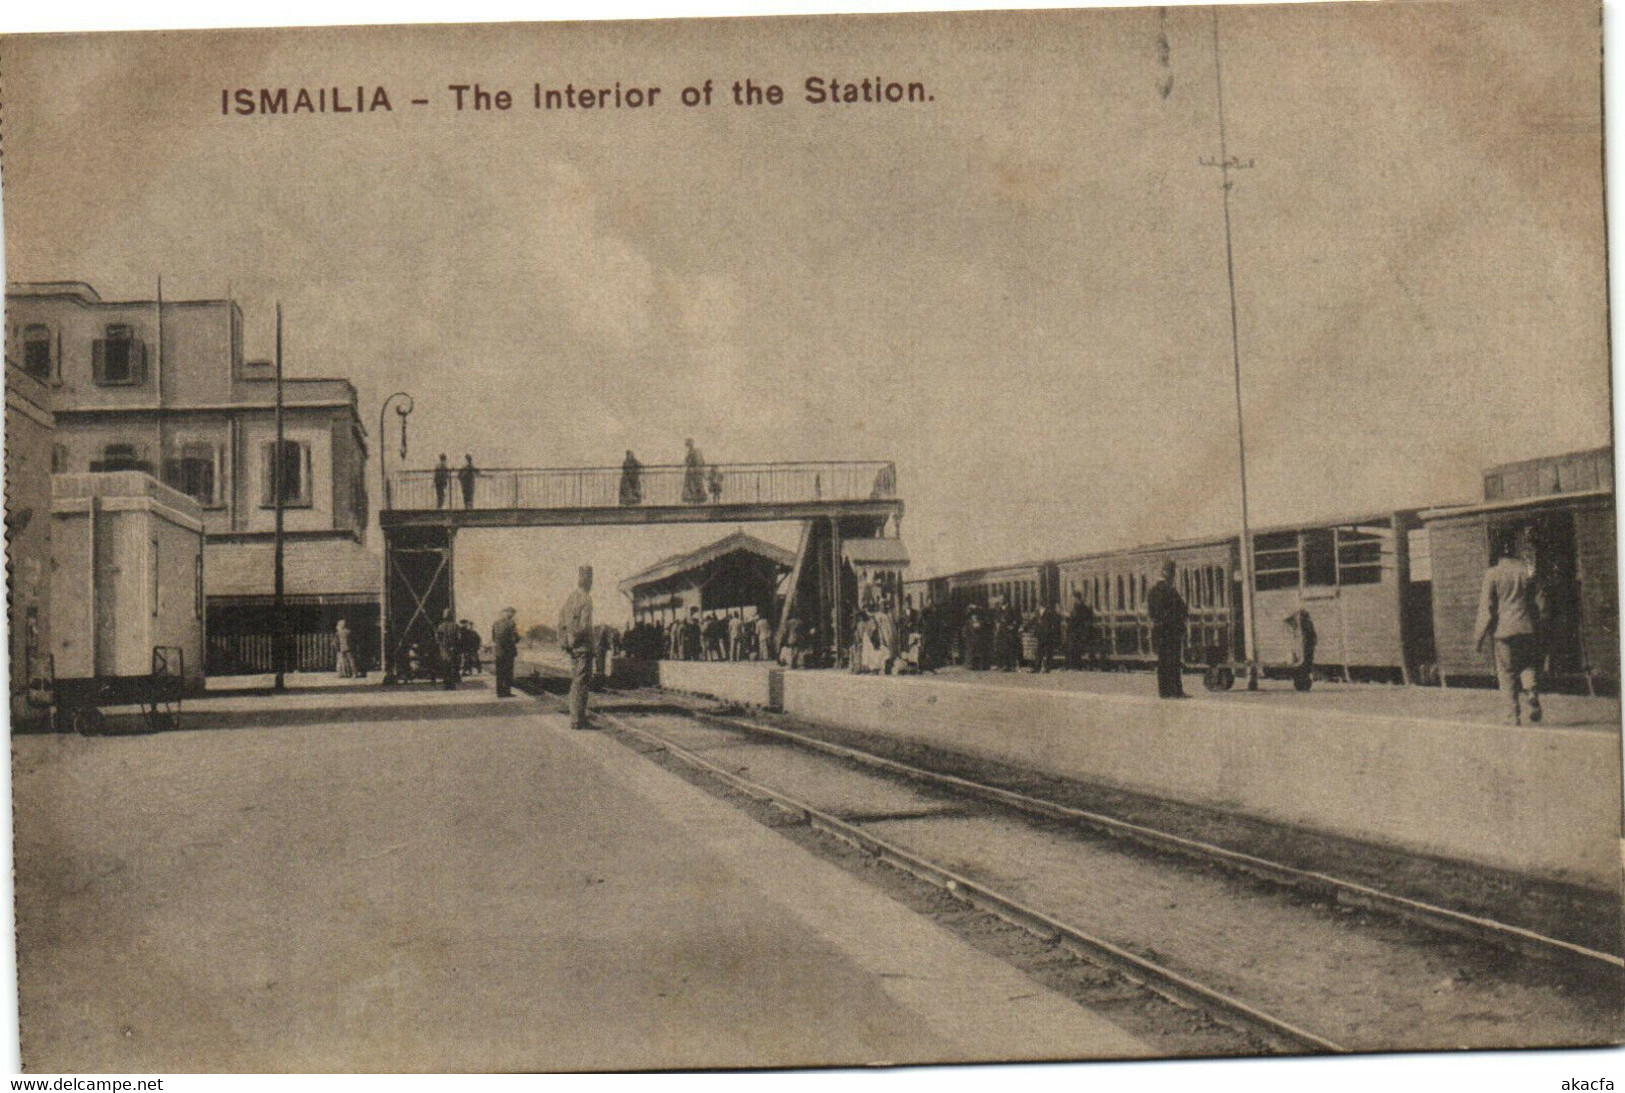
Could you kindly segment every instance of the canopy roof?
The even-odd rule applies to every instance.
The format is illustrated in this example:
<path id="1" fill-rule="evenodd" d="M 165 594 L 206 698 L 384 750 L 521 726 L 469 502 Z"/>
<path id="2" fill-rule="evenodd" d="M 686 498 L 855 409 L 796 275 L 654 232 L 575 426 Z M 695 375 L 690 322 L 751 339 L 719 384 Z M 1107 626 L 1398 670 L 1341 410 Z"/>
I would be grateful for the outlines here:
<path id="1" fill-rule="evenodd" d="M 736 552 L 757 556 L 786 571 L 793 567 L 795 557 L 793 553 L 741 530 L 695 551 L 671 556 L 655 563 L 647 569 L 620 582 L 618 588 L 623 594 L 630 595 L 678 577 L 688 575 Z"/>

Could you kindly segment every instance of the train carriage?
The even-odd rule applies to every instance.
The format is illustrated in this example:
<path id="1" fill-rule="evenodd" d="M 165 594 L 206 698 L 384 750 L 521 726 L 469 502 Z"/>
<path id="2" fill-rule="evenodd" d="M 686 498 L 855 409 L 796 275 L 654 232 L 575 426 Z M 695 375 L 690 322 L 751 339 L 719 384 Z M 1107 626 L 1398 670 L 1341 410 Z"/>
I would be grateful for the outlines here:
<path id="1" fill-rule="evenodd" d="M 1409 533 L 1420 524 L 1415 510 L 1400 510 L 1345 519 L 1263 529 L 1253 534 L 1255 638 L 1257 661 L 1268 668 L 1293 665 L 1301 654 L 1304 614 L 1316 638 L 1315 664 L 1347 678 L 1410 683 L 1426 653 L 1426 613 L 1414 605 L 1409 562 Z"/>
<path id="2" fill-rule="evenodd" d="M 1533 535 L 1551 609 L 1545 639 L 1551 673 L 1617 692 L 1619 652 L 1615 515 L 1612 484 L 1612 448 L 1602 448 L 1506 464 L 1484 472 L 1484 503 L 1427 509 L 1403 509 L 1261 529 L 1253 532 L 1255 659 L 1263 673 L 1310 678 L 1297 670 L 1309 629 L 1314 633 L 1316 670 L 1348 679 L 1415 683 L 1486 682 L 1492 666 L 1472 641 L 1479 591 L 1496 542 L 1524 532 Z M 1190 609 L 1186 666 L 1222 666 L 1209 682 L 1220 687 L 1244 658 L 1239 537 L 1217 537 L 973 570 L 909 584 L 918 590 L 918 603 L 946 604 L 957 621 L 971 605 L 1011 602 L 1026 615 L 1045 603 L 1066 615 L 1077 597 L 1094 611 L 1102 658 L 1118 665 L 1147 665 L 1153 661 L 1145 600 L 1165 561 L 1174 561 L 1176 584 Z"/>
<path id="3" fill-rule="evenodd" d="M 1489 654 L 1476 649 L 1475 632 L 1483 576 L 1496 553 L 1526 536 L 1532 540 L 1539 583 L 1547 595 L 1547 614 L 1541 639 L 1549 673 L 1561 683 L 1617 693 L 1619 656 L 1615 504 L 1612 489 L 1591 490 L 1427 510 L 1422 513 L 1428 564 L 1426 575 L 1431 586 L 1432 624 L 1437 650 L 1437 682 L 1483 682 L 1494 676 Z"/>
<path id="4" fill-rule="evenodd" d="M 950 601 L 950 581 L 948 577 L 936 577 L 905 580 L 902 585 L 905 604 L 916 610 L 923 610 L 928 607 L 945 605 Z"/>
<path id="5" fill-rule="evenodd" d="M 1213 538 L 1068 558 L 1056 563 L 1057 607 L 1068 613 L 1076 597 L 1093 610 L 1105 658 L 1116 664 L 1148 664 L 1154 661 L 1145 604 L 1149 588 L 1159 580 L 1163 562 L 1172 559 L 1176 568 L 1175 581 L 1190 610 L 1185 657 L 1188 664 L 1197 666 L 1223 662 L 1239 652 L 1239 630 L 1235 608 L 1238 574 L 1236 539 Z"/>
<path id="6" fill-rule="evenodd" d="M 1012 604 L 1025 615 L 1042 605 L 1055 603 L 1055 563 L 1044 561 L 972 570 L 950 576 L 947 580 L 950 600 L 960 612 L 973 605 L 985 607 L 997 600 L 1005 604 Z"/>

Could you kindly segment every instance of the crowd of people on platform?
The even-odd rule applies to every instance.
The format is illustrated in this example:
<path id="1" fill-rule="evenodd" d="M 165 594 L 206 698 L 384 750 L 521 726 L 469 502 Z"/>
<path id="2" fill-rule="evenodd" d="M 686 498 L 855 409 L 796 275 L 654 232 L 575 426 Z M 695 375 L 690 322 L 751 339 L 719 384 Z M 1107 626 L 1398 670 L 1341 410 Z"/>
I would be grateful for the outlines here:
<path id="1" fill-rule="evenodd" d="M 1079 598 L 1065 617 L 1046 604 L 1025 612 L 1006 599 L 996 596 L 987 604 L 974 603 L 961 607 L 940 603 L 917 608 L 908 597 L 899 611 L 890 597 L 881 597 L 859 611 L 849 666 L 858 673 L 899 674 L 927 672 L 954 665 L 978 671 L 989 670 L 1047 672 L 1057 668 L 1104 667 L 1105 646 L 1092 609 Z"/>
<path id="2" fill-rule="evenodd" d="M 776 658 L 773 625 L 766 616 L 746 618 L 743 609 L 701 611 L 696 607 L 685 617 L 675 617 L 663 623 L 647 621 L 635 622 L 621 638 L 628 657 L 649 660 L 732 661 L 770 661 Z"/>

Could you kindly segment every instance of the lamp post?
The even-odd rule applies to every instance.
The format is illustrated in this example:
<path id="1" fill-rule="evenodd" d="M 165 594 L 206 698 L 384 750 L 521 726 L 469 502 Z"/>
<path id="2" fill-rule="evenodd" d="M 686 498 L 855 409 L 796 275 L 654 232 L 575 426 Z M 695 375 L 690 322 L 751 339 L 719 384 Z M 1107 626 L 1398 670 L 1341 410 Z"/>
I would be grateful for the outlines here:
<path id="1" fill-rule="evenodd" d="M 281 304 L 278 300 L 276 308 L 275 369 L 275 439 L 272 478 L 274 513 L 273 653 L 274 691 L 281 692 L 286 687 L 285 548 L 285 490 L 286 460 L 284 426 L 284 389 Z"/>
<path id="2" fill-rule="evenodd" d="M 400 420 L 401 434 L 399 458 L 404 461 L 408 451 L 406 427 L 407 417 L 413 412 L 415 405 L 411 395 L 403 391 L 399 391 L 387 396 L 380 408 L 379 441 L 379 457 L 381 488 L 381 508 L 387 509 L 393 507 L 386 467 L 384 439 L 386 415 L 391 403 L 398 399 L 404 399 L 404 406 L 396 406 L 395 410 Z"/>
<path id="3" fill-rule="evenodd" d="M 404 400 L 404 405 L 396 405 L 395 410 L 400 422 L 400 440 L 399 459 L 404 461 L 407 454 L 407 419 L 416 407 L 412 395 L 403 391 L 398 391 L 386 397 L 380 408 L 378 448 L 381 487 L 380 498 L 380 512 L 393 507 L 390 485 L 387 475 L 385 433 L 387 411 L 396 400 Z M 390 605 L 389 589 L 390 585 L 390 551 L 386 540 L 383 551 L 379 630 L 380 654 L 380 668 L 385 683 L 394 682 L 394 665 L 390 662 L 387 640 Z M 380 517 L 380 534 L 385 535 L 382 525 Z"/>

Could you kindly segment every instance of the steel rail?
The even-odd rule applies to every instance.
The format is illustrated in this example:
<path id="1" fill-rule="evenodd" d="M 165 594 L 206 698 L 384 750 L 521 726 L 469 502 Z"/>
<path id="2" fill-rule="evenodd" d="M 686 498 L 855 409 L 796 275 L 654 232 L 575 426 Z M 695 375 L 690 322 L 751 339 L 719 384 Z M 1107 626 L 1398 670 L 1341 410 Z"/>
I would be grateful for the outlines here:
<path id="1" fill-rule="evenodd" d="M 1103 966 L 1182 1006 L 1209 1011 L 1287 1053 L 1348 1053 L 1350 1049 L 1205 985 L 1185 975 L 1024 904 L 981 883 L 967 878 L 782 792 L 731 772 L 653 731 L 631 725 L 621 718 L 599 712 L 594 716 L 629 737 L 704 772 L 750 798 L 767 803 L 852 846 L 947 892 L 950 896 L 1000 918 L 1043 939 L 1054 942 L 1087 961 Z"/>
<path id="2" fill-rule="evenodd" d="M 1451 933 L 1466 936 L 1537 957 L 1570 959 L 1616 975 L 1625 968 L 1625 958 L 1502 922 L 1399 895 L 1317 871 L 1303 869 L 1116 818 L 907 764 L 777 727 L 693 709 L 692 715 L 699 720 L 782 739 L 793 744 L 914 780 L 934 784 L 1035 815 L 1087 825 L 1111 835 L 1207 862 L 1217 860 L 1231 868 L 1297 889 L 1310 889 L 1334 895 L 1340 902 L 1389 913 Z"/>

